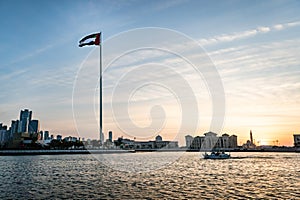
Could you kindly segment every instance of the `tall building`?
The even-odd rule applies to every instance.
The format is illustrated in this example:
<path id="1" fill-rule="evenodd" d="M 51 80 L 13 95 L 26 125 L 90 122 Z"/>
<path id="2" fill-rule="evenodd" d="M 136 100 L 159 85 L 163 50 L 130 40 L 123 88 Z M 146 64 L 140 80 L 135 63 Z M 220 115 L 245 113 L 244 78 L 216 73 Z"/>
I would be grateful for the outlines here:
<path id="1" fill-rule="evenodd" d="M 109 131 L 109 141 L 112 142 L 112 131 Z"/>
<path id="2" fill-rule="evenodd" d="M 39 121 L 37 120 L 31 120 L 30 122 L 29 120 L 29 124 L 28 131 L 30 133 L 38 133 L 39 131 Z"/>
<path id="3" fill-rule="evenodd" d="M 5 144 L 8 140 L 8 136 L 7 132 L 8 134 L 7 127 L 8 126 L 3 126 L 1 122 L 0 125 L 0 147 Z"/>
<path id="4" fill-rule="evenodd" d="M 30 111 L 27 109 L 23 110 L 21 110 L 20 115 L 20 121 L 19 128 L 18 132 L 28 132 L 29 122 L 31 121 L 32 115 L 32 111 Z"/>
<path id="5" fill-rule="evenodd" d="M 100 135 L 100 143 L 102 146 L 105 140 L 103 132 L 101 132 Z"/>
<path id="6" fill-rule="evenodd" d="M 12 135 L 18 132 L 19 122 L 19 120 L 12 120 L 11 123 L 11 135 Z"/>
<path id="7" fill-rule="evenodd" d="M 40 140 L 43 140 L 44 138 L 43 131 L 41 131 L 39 132 L 40 136 Z"/>
<path id="8" fill-rule="evenodd" d="M 251 131 L 250 129 L 250 141 L 252 145 L 254 144 L 253 139 L 252 129 Z"/>
<path id="9" fill-rule="evenodd" d="M 44 131 L 44 138 L 43 136 L 44 140 L 48 140 L 49 138 L 49 131 Z"/>

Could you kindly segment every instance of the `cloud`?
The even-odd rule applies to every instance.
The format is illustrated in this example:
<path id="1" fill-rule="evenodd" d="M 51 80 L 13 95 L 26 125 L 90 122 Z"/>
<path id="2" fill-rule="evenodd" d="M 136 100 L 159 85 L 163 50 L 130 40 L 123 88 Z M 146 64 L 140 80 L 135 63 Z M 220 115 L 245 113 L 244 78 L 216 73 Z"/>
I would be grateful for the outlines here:
<path id="1" fill-rule="evenodd" d="M 299 119 L 299 105 L 300 93 L 299 95 L 300 86 L 299 82 L 300 74 L 299 68 L 300 62 L 299 57 L 300 47 L 300 39 L 268 43 L 228 48 L 210 52 L 208 52 L 216 66 L 223 80 L 225 90 L 227 106 L 228 116 L 242 120 L 238 123 L 241 127 L 243 123 L 249 124 L 248 120 L 252 125 L 258 122 L 259 117 L 265 118 L 261 115 L 272 115 L 275 113 L 281 116 L 290 115 L 296 115 Z M 282 117 L 282 123 L 288 123 L 287 117 Z M 257 117 L 252 119 L 248 118 L 250 114 Z M 229 123 L 228 126 L 234 126 L 234 124 Z"/>
<path id="2" fill-rule="evenodd" d="M 294 21 L 296 22 L 291 22 L 286 24 L 287 27 L 291 27 L 298 26 L 300 25 L 300 21 Z"/>
<path id="3" fill-rule="evenodd" d="M 281 24 L 277 24 L 272 27 L 276 30 L 280 30 L 284 29 L 284 26 Z"/>
<path id="4" fill-rule="evenodd" d="M 259 31 L 256 29 L 252 29 L 254 30 L 249 30 L 241 32 L 230 34 L 223 34 L 219 36 L 211 37 L 213 38 L 204 39 L 200 39 L 199 43 L 204 46 L 218 43 L 223 42 L 230 42 L 235 40 L 247 38 L 256 35 Z"/>
<path id="5" fill-rule="evenodd" d="M 286 29 L 291 27 L 295 27 L 300 25 L 300 21 L 294 21 L 296 22 L 291 22 L 283 24 L 277 24 L 273 26 L 260 26 L 254 29 L 247 30 L 245 31 L 228 34 L 224 34 L 217 36 L 216 36 L 209 38 L 200 39 L 199 42 L 203 46 L 215 44 L 223 42 L 229 42 L 237 40 L 245 39 L 260 34 L 264 34 L 273 31 L 277 31 Z"/>
<path id="6" fill-rule="evenodd" d="M 271 30 L 270 27 L 264 27 L 266 26 L 262 27 L 259 27 L 257 28 L 258 32 L 265 33 L 269 32 Z"/>

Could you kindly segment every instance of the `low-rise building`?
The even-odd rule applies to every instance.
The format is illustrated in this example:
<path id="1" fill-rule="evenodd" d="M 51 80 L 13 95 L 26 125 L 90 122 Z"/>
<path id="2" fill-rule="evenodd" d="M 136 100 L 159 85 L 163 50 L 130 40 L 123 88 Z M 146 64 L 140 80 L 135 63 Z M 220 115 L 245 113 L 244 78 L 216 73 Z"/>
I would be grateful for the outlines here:
<path id="1" fill-rule="evenodd" d="M 292 135 L 294 136 L 294 145 L 296 148 L 300 148 L 300 134 L 296 134 Z"/>
<path id="2" fill-rule="evenodd" d="M 178 142 L 176 141 L 164 141 L 160 135 L 158 135 L 155 139 L 154 141 L 138 141 L 127 139 L 119 138 L 116 140 L 114 142 L 116 146 L 120 146 L 121 148 L 130 149 L 159 149 L 164 148 L 171 149 L 178 148 Z"/>
<path id="3" fill-rule="evenodd" d="M 218 137 L 216 133 L 212 132 L 208 132 L 203 134 L 205 135 L 203 136 L 197 136 L 194 138 L 191 137 L 193 136 L 186 136 L 186 143 L 188 148 L 190 149 L 198 150 L 202 149 L 203 150 L 207 150 L 215 148 L 226 149 L 230 149 L 237 148 L 237 137 L 236 135 L 232 135 L 230 136 L 227 134 L 226 133 L 219 137 Z M 188 145 L 190 142 L 191 141 L 192 141 L 190 146 L 188 147 Z"/>
<path id="4" fill-rule="evenodd" d="M 192 143 L 194 138 L 190 135 L 186 135 L 185 138 L 186 144 L 186 148 L 191 148 Z"/>

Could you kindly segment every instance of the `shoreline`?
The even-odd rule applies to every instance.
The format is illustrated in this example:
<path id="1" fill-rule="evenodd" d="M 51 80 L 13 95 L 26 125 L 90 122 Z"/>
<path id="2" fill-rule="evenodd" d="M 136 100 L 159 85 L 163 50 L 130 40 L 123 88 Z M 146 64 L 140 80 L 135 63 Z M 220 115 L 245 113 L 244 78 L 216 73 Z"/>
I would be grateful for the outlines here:
<path id="1" fill-rule="evenodd" d="M 90 149 L 92 150 L 82 149 L 78 150 L 72 149 L 74 150 L 0 150 L 0 156 L 13 156 L 34 155 L 53 155 L 74 154 L 112 154 L 129 153 L 133 153 L 154 152 L 208 152 L 203 150 L 179 149 L 142 149 L 130 150 L 102 149 L 96 149 L 98 150 Z M 253 150 L 255 149 L 247 150 L 241 150 L 237 149 L 233 150 L 224 150 L 227 152 L 262 152 L 260 153 L 267 152 L 288 153 L 300 153 L 300 149 L 292 148 L 288 148 L 290 149 L 269 149 Z"/>
<path id="2" fill-rule="evenodd" d="M 133 151 L 127 150 L 85 150 L 81 149 L 83 150 L 0 150 L 0 156 L 14 156 L 33 155 L 54 155 L 73 154 L 102 154 L 129 153 L 133 153 Z"/>

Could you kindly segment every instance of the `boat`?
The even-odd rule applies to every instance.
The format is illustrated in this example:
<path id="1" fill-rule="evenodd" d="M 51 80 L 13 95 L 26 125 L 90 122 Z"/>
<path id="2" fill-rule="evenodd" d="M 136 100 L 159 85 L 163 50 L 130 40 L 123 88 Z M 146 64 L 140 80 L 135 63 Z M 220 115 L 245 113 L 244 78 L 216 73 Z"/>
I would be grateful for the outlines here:
<path id="1" fill-rule="evenodd" d="M 224 151 L 220 152 L 216 152 L 212 151 L 209 155 L 208 153 L 203 154 L 204 159 L 229 159 L 231 157 L 230 154 L 225 153 Z"/>

